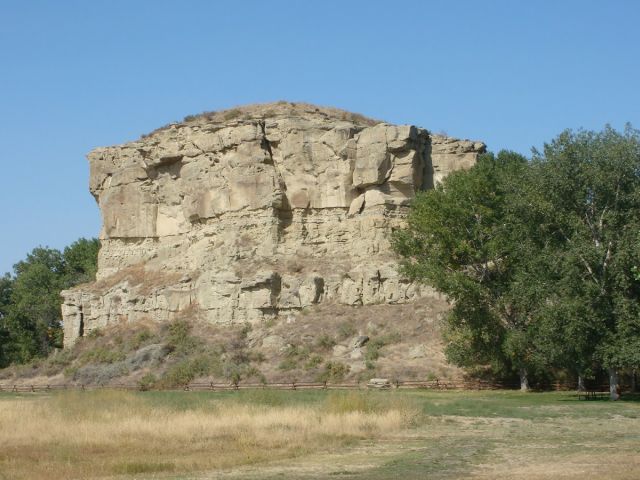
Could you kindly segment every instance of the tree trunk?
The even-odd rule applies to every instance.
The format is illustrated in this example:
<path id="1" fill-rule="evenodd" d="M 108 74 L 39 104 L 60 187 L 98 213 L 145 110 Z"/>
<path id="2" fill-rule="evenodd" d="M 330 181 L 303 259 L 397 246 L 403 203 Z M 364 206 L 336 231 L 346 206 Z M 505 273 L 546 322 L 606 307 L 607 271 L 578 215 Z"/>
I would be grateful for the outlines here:
<path id="1" fill-rule="evenodd" d="M 519 373 L 520 375 L 520 390 L 523 392 L 528 392 L 530 387 L 529 386 L 528 378 L 527 375 L 527 371 L 525 368 L 521 368 Z"/>
<path id="2" fill-rule="evenodd" d="M 634 369 L 632 370 L 631 381 L 631 391 L 635 393 L 637 390 L 637 373 L 636 369 Z"/>
<path id="3" fill-rule="evenodd" d="M 609 368 L 609 372 L 610 394 L 610 399 L 614 401 L 620 399 L 619 391 L 618 374 L 616 370 L 612 368 Z"/>
<path id="4" fill-rule="evenodd" d="M 586 390 L 584 378 L 580 373 L 578 376 L 578 383 L 577 390 L 581 392 L 583 392 Z"/>

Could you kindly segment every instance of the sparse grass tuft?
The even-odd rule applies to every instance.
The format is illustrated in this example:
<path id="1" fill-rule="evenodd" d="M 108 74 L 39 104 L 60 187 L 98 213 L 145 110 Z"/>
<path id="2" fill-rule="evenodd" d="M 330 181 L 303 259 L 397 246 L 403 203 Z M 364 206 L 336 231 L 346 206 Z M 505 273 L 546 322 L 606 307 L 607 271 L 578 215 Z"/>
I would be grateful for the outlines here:
<path id="1" fill-rule="evenodd" d="M 357 330 L 352 322 L 342 322 L 338 327 L 338 337 L 343 340 L 356 334 Z"/>
<path id="2" fill-rule="evenodd" d="M 380 350 L 385 346 L 393 344 L 399 342 L 401 338 L 399 334 L 395 332 L 386 335 L 375 338 L 369 341 L 366 345 L 365 358 L 365 362 L 367 362 L 367 368 L 374 368 L 372 363 L 380 357 Z"/>
<path id="3" fill-rule="evenodd" d="M 241 110 L 237 109 L 231 109 L 223 113 L 223 118 L 225 121 L 229 121 L 237 118 L 241 116 L 242 112 Z"/>
<path id="4" fill-rule="evenodd" d="M 278 365 L 278 369 L 282 370 L 283 371 L 289 371 L 294 369 L 298 367 L 298 363 L 295 358 L 288 357 L 288 358 L 283 359 Z"/>

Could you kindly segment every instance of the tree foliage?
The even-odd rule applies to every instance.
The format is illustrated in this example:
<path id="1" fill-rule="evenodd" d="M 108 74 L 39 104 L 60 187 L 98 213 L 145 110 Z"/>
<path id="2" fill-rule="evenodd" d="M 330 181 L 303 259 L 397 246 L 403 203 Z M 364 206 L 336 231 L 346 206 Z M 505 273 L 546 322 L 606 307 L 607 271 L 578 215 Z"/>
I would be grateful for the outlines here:
<path id="1" fill-rule="evenodd" d="M 536 359 L 530 334 L 530 313 L 535 295 L 536 284 L 531 284 L 524 276 L 525 271 L 533 271 L 531 260 L 538 248 L 515 216 L 515 207 L 525 185 L 528 165 L 526 158 L 515 153 L 503 151 L 496 156 L 489 154 L 482 155 L 473 169 L 451 173 L 436 189 L 421 193 L 415 198 L 408 220 L 408 227 L 395 233 L 394 248 L 403 258 L 402 271 L 412 279 L 426 281 L 445 294 L 454 302 L 448 318 L 447 341 L 447 356 L 456 364 L 468 367 L 490 364 L 497 373 L 516 369 L 526 377 L 526 372 L 535 368 Z"/>
<path id="2" fill-rule="evenodd" d="M 640 227 L 640 135 L 628 125 L 623 133 L 607 127 L 601 132 L 564 132 L 544 147 L 543 153 L 535 152 L 532 161 L 534 188 L 529 221 L 537 221 L 554 251 L 553 272 L 556 276 L 554 294 L 546 298 L 547 311 L 542 317 L 541 325 L 547 334 L 541 337 L 554 361 L 582 373 L 589 373 L 594 365 L 617 369 L 640 366 L 638 355 L 640 344 L 640 311 L 639 304 L 640 284 L 634 276 L 634 267 L 640 264 L 639 235 Z"/>
<path id="3" fill-rule="evenodd" d="M 435 189 L 418 195 L 413 203 L 407 227 L 394 234 L 394 247 L 402 257 L 402 270 L 411 278 L 429 283 L 448 296 L 454 304 L 447 322 L 447 354 L 452 361 L 465 367 L 489 363 L 497 371 L 541 372 L 555 367 L 585 376 L 602 367 L 616 370 L 640 367 L 640 248 L 640 135 L 629 126 L 621 133 L 607 126 L 602 132 L 563 132 L 540 152 L 535 151 L 531 161 L 510 152 L 482 156 L 471 170 L 451 174 Z"/>
<path id="4" fill-rule="evenodd" d="M 60 294 L 61 290 L 94 279 L 97 266 L 98 239 L 80 239 L 61 252 L 55 249 L 40 247 L 33 249 L 25 259 L 14 265 L 13 275 L 6 274 L 0 281 L 0 367 L 13 362 L 23 363 L 35 357 L 47 355 L 53 348 L 62 347 L 61 308 Z"/>

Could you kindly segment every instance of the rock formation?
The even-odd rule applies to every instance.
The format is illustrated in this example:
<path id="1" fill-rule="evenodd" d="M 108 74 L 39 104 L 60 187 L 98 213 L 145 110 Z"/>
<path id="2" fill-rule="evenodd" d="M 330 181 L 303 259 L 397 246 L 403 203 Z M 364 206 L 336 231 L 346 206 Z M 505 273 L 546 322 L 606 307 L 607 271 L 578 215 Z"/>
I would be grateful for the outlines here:
<path id="1" fill-rule="evenodd" d="M 390 125 L 338 110 L 281 102 L 200 115 L 158 130 L 136 141 L 118 146 L 94 149 L 90 154 L 90 189 L 100 208 L 103 220 L 97 282 L 63 292 L 63 307 L 65 347 L 94 329 L 118 322 L 133 322 L 145 318 L 161 321 L 192 315 L 214 323 L 262 322 L 326 302 L 355 306 L 406 303 L 433 292 L 401 279 L 388 241 L 390 232 L 402 223 L 409 202 L 418 190 L 430 188 L 451 170 L 471 167 L 485 145 L 432 134 L 419 127 Z"/>

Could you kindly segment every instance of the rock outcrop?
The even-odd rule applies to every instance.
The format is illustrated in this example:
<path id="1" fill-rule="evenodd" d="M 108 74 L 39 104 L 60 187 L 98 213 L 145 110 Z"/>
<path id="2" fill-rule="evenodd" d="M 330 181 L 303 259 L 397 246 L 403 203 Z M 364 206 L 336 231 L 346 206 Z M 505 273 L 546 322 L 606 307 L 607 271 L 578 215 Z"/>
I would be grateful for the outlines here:
<path id="1" fill-rule="evenodd" d="M 201 115 L 163 128 L 137 141 L 90 152 L 90 189 L 100 208 L 103 220 L 97 282 L 63 292 L 63 308 L 65 347 L 95 328 L 118 322 L 134 322 L 144 318 L 165 321 L 182 316 L 195 316 L 214 323 L 261 322 L 325 302 L 352 305 L 408 303 L 431 292 L 399 277 L 388 237 L 391 231 L 402 224 L 409 202 L 417 191 L 433 187 L 447 172 L 472 166 L 485 145 L 431 134 L 420 127 L 390 125 L 338 110 L 281 102 Z"/>

